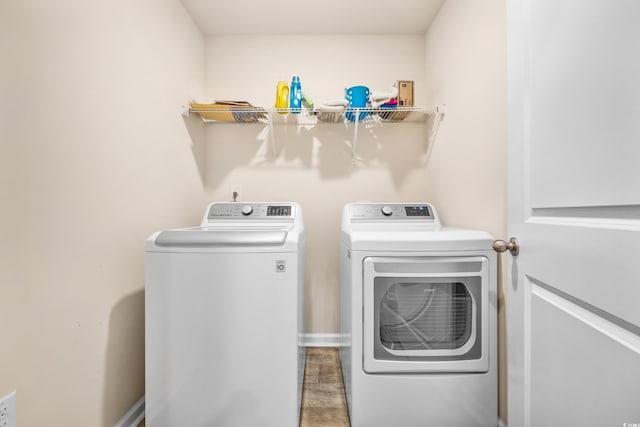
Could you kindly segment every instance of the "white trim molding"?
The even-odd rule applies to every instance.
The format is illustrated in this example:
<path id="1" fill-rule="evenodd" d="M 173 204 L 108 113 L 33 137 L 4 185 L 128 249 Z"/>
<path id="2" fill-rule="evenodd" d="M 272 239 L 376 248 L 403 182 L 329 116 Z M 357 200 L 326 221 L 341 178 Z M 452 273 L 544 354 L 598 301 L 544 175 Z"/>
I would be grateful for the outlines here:
<path id="1" fill-rule="evenodd" d="M 137 427 L 144 418 L 145 416 L 145 398 L 143 395 L 129 410 L 113 427 Z"/>
<path id="2" fill-rule="evenodd" d="M 308 347 L 340 347 L 342 341 L 341 334 L 337 333 L 304 333 L 303 336 L 303 346 Z"/>

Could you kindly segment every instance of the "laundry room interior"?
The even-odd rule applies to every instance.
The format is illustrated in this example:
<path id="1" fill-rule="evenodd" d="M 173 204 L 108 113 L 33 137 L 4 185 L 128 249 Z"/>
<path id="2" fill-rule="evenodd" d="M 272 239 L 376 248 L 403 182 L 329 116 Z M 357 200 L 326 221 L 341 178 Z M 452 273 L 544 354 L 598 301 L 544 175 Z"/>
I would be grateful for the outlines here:
<path id="1" fill-rule="evenodd" d="M 309 344 L 340 344 L 339 234 L 344 206 L 352 202 L 431 203 L 446 226 L 483 230 L 499 239 L 507 238 L 507 57 L 505 1 L 459 0 L 403 1 L 385 5 L 355 0 L 347 9 L 335 0 L 306 5 L 289 1 L 245 5 L 241 16 L 230 3 L 216 2 L 216 12 L 207 28 L 205 2 L 188 0 L 64 1 L 27 0 L 0 4 L 1 97 L 0 192 L 4 201 L 0 216 L 1 301 L 0 397 L 17 391 L 17 418 L 21 427 L 50 425 L 113 426 L 145 393 L 145 301 L 144 242 L 154 231 L 198 225 L 210 202 L 231 202 L 235 190 L 239 202 L 297 202 L 302 208 L 305 223 L 304 338 Z M 321 123 L 303 126 L 256 123 L 205 123 L 197 113 L 185 114 L 190 102 L 212 103 L 217 100 L 246 101 L 257 107 L 273 108 L 277 82 L 288 81 L 299 75 L 303 91 L 317 104 L 343 96 L 346 87 L 362 85 L 378 91 L 389 91 L 398 80 L 414 82 L 414 106 L 438 107 L 441 114 L 434 133 L 434 114 L 421 121 L 380 124 L 356 123 Z M 507 395 L 504 297 L 505 267 L 498 261 L 498 417 L 507 421 Z M 389 8 L 401 8 L 402 21 L 386 21 Z"/>

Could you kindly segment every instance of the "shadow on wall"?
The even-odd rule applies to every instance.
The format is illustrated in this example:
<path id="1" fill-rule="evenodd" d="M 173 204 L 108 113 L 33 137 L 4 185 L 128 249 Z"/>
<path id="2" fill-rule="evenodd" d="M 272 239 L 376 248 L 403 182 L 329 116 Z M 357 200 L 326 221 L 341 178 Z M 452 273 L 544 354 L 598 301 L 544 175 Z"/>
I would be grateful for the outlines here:
<path id="1" fill-rule="evenodd" d="M 192 143 L 191 148 L 192 153 L 201 178 L 201 182 L 205 182 L 206 178 L 204 161 L 206 157 L 205 142 L 205 125 L 199 118 L 194 115 L 189 116 L 183 116 L 184 122 Z"/>
<path id="2" fill-rule="evenodd" d="M 425 124 L 407 123 L 374 128 L 370 127 L 363 129 L 362 134 L 357 146 L 357 153 L 360 165 L 372 167 L 383 167 L 388 169 L 391 179 L 396 187 L 400 187 L 414 169 L 425 168 L 427 159 L 428 147 L 430 143 L 427 137 Z"/>
<path id="3" fill-rule="evenodd" d="M 395 185 L 400 186 L 414 169 L 426 167 L 428 147 L 432 144 L 427 133 L 431 123 L 371 124 L 360 124 L 354 148 L 354 124 L 320 124 L 309 126 L 274 125 L 272 130 L 265 124 L 222 123 L 205 125 L 196 117 L 185 118 L 185 123 L 192 141 L 192 150 L 205 190 L 215 190 L 223 183 L 228 175 L 238 168 L 248 168 L 256 170 L 291 169 L 316 170 L 322 179 L 337 179 L 347 177 L 360 168 L 387 168 Z"/>
<path id="4" fill-rule="evenodd" d="M 231 172 L 239 167 L 253 166 L 259 167 L 263 164 L 268 164 L 274 160 L 270 144 L 268 142 L 268 130 L 266 126 L 255 124 L 232 124 L 225 123 L 208 125 L 205 130 L 205 158 L 202 163 L 207 170 L 203 175 L 207 176 L 203 184 L 206 189 L 216 189 Z"/>
<path id="5" fill-rule="evenodd" d="M 111 311 L 106 356 L 104 389 L 103 416 L 102 427 L 112 427 L 129 410 L 138 399 L 144 395 L 145 349 L 145 337 L 144 290 L 140 290 L 125 297 L 117 303 Z M 132 376 L 139 377 L 137 381 L 132 381 Z M 137 383 L 139 387 L 131 387 L 132 383 Z"/>

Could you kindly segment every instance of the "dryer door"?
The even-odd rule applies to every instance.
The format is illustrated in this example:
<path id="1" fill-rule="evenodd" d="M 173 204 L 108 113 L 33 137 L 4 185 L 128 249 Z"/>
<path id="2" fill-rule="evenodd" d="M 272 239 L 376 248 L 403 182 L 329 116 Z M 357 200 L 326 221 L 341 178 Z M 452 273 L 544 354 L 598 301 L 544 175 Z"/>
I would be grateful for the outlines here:
<path id="1" fill-rule="evenodd" d="M 489 367 L 488 347 L 489 301 L 488 258 L 477 257 L 368 257 L 363 260 L 364 332 L 364 370 L 369 373 L 419 372 L 487 372 Z"/>

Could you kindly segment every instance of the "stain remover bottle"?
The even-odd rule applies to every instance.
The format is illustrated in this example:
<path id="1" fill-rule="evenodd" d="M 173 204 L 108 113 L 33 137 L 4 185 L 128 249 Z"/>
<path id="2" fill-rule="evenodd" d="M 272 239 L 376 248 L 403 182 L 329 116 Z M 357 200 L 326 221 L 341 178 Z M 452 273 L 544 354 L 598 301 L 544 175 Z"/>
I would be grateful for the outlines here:
<path id="1" fill-rule="evenodd" d="M 290 110 L 291 108 L 291 113 L 295 114 L 299 114 L 301 110 L 302 98 L 302 93 L 300 81 L 299 76 L 293 76 L 289 91 L 290 98 L 289 105 Z"/>

